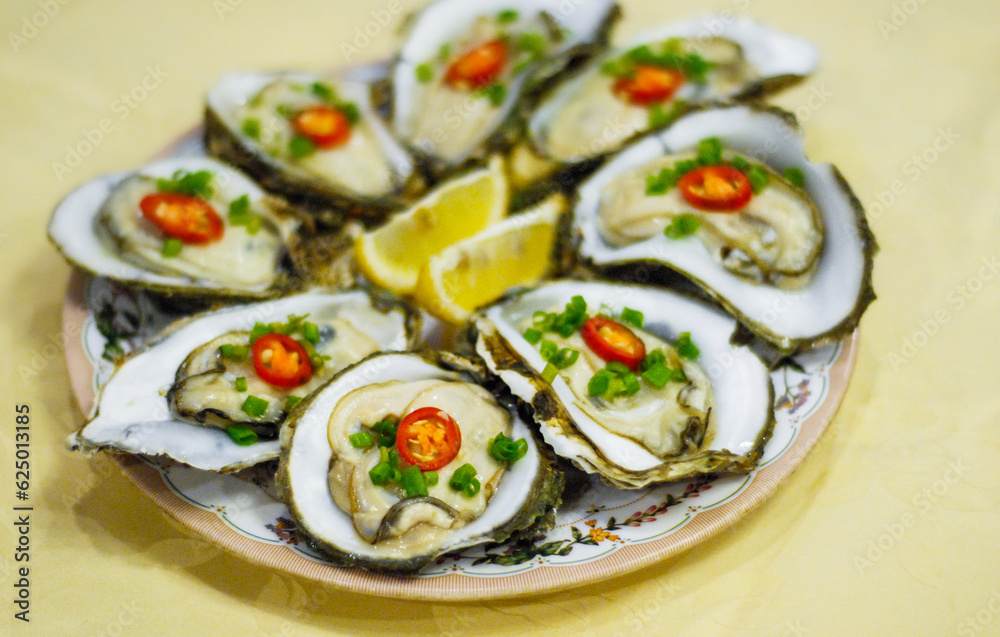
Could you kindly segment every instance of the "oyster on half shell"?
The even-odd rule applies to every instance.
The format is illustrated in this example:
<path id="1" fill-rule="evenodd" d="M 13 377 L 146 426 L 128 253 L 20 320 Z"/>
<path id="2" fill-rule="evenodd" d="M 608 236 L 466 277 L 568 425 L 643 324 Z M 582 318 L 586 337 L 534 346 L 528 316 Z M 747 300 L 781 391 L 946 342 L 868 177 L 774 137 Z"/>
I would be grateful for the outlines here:
<path id="1" fill-rule="evenodd" d="M 273 432 L 285 415 L 284 394 L 253 386 L 276 405 L 254 417 L 239 408 L 251 392 L 252 371 L 228 368 L 217 346 L 234 334 L 247 334 L 256 323 L 284 322 L 290 315 L 316 317 L 319 324 L 343 328 L 348 322 L 379 350 L 410 348 L 419 332 L 418 319 L 412 310 L 398 302 L 381 300 L 361 290 L 336 294 L 313 291 L 263 303 L 227 307 L 195 315 L 171 325 L 153 340 L 129 355 L 100 390 L 90 419 L 67 441 L 71 448 L 90 452 L 100 450 L 167 457 L 196 468 L 224 472 L 234 471 L 278 457 L 280 445 Z M 246 446 L 236 443 L 223 427 L 234 422 L 249 424 L 272 437 Z M 335 353 L 339 360 L 328 360 L 329 366 L 350 364 L 355 343 L 344 351 Z M 240 373 L 248 379 L 246 391 L 239 391 L 234 382 Z M 301 398 L 305 389 L 299 388 L 294 391 Z M 331 346 L 339 340 L 330 335 Z"/>
<path id="2" fill-rule="evenodd" d="M 419 188 L 413 173 L 413 163 L 407 151 L 398 144 L 375 111 L 371 99 L 371 84 L 367 79 L 299 73 L 235 73 L 224 76 L 207 95 L 205 140 L 209 153 L 240 167 L 260 182 L 264 188 L 302 206 L 328 225 L 337 225 L 344 215 L 377 218 L 404 205 L 411 189 Z"/>
<path id="3" fill-rule="evenodd" d="M 297 275 L 289 260 L 289 244 L 302 219 L 267 195 L 247 177 L 231 167 L 205 157 L 187 157 L 156 162 L 130 175 L 111 175 L 95 179 L 71 193 L 56 207 L 48 227 L 48 235 L 67 261 L 89 273 L 168 296 L 208 299 L 252 300 L 277 296 L 298 286 Z M 212 176 L 202 184 L 199 199 L 211 206 L 222 225 L 219 239 L 201 245 L 178 240 L 176 254 L 165 250 L 171 237 L 144 216 L 141 205 L 147 197 L 161 194 L 164 182 L 175 182 L 164 187 L 175 187 L 179 176 L 200 174 Z"/>
<path id="4" fill-rule="evenodd" d="M 608 283 L 561 280 L 510 297 L 482 311 L 475 319 L 475 350 L 518 398 L 531 407 L 545 442 L 584 471 L 597 474 L 617 487 L 632 488 L 714 472 L 747 472 L 753 469 L 774 426 L 773 391 L 767 366 L 747 348 L 729 343 L 737 325 L 731 318 L 699 302 L 664 290 Z M 623 372 L 618 390 L 596 380 L 606 360 L 573 330 L 568 338 L 544 330 L 541 349 L 531 344 L 526 333 L 544 323 L 544 317 L 574 303 L 585 303 L 587 314 L 625 315 L 640 312 L 645 326 L 633 330 L 646 346 L 644 361 L 632 375 Z M 567 347 L 580 353 L 569 365 L 555 362 L 563 353 L 545 353 L 545 340 L 552 339 L 557 348 Z M 655 356 L 659 356 L 660 372 L 649 372 Z"/>
<path id="5" fill-rule="evenodd" d="M 439 0 L 421 11 L 412 20 L 391 74 L 392 127 L 398 136 L 424 158 L 430 172 L 437 175 L 450 173 L 470 160 L 478 160 L 509 145 L 516 134 L 524 114 L 543 85 L 572 62 L 591 55 L 605 43 L 609 29 L 618 16 L 617 4 L 610 0 L 589 0 L 581 4 L 550 0 L 488 0 L 470 3 L 463 0 Z"/>
<path id="6" fill-rule="evenodd" d="M 876 244 L 858 200 L 837 169 L 830 165 L 812 163 L 806 158 L 800 129 L 792 116 L 778 109 L 749 106 L 724 106 L 693 112 L 660 133 L 648 135 L 626 149 L 580 185 L 571 225 L 576 256 L 583 266 L 610 278 L 673 285 L 681 277 L 735 316 L 745 328 L 783 352 L 821 346 L 850 334 L 873 298 L 871 273 Z M 617 215 L 630 213 L 620 196 L 628 174 L 654 174 L 669 157 L 691 152 L 706 138 L 720 139 L 722 147 L 776 173 L 774 182 L 790 168 L 800 172 L 803 186 L 783 190 L 794 191 L 795 198 L 770 203 L 767 214 L 773 216 L 797 202 L 801 212 L 768 231 L 763 224 L 757 238 L 759 250 L 742 249 L 739 243 L 730 242 L 728 251 L 720 250 L 717 240 L 703 233 L 673 238 L 656 229 L 664 224 L 667 207 L 648 217 L 654 231 L 638 234 L 627 241 L 606 231 Z M 777 261 L 768 265 L 769 244 L 781 245 L 804 257 L 782 270 Z M 632 180 L 632 202 L 646 200 L 648 186 Z M 816 226 L 809 221 L 815 213 Z M 819 251 L 814 247 L 821 236 Z M 661 194 L 648 199 L 661 200 Z"/>
<path id="7" fill-rule="evenodd" d="M 503 541 L 515 533 L 547 520 L 561 495 L 562 479 L 524 421 L 480 385 L 484 379 L 481 367 L 457 356 L 443 353 L 406 354 L 389 352 L 372 356 L 345 370 L 298 406 L 282 431 L 282 452 L 276 481 L 300 531 L 337 564 L 403 574 L 414 573 L 439 554 L 486 542 Z M 458 454 L 436 469 L 433 481 L 418 465 L 399 458 L 399 446 L 408 444 L 401 421 L 425 408 L 448 414 L 460 432 Z M 523 440 L 524 456 L 512 463 L 498 462 L 488 449 L 499 433 L 511 440 Z M 383 421 L 395 422 L 399 429 L 382 447 L 379 442 L 355 443 L 356 436 L 370 435 Z M 391 466 L 404 474 L 415 475 L 424 488 L 415 490 L 400 483 L 402 477 L 377 479 L 381 466 Z M 477 487 L 469 490 L 453 488 L 452 481 L 465 467 L 472 467 Z"/>

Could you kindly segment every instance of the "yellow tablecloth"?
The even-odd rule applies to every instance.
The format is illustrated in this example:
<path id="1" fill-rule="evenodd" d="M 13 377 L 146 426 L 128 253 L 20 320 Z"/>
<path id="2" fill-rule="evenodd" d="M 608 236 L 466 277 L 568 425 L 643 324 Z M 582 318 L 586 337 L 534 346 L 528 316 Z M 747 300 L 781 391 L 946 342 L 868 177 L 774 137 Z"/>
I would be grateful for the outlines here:
<path id="1" fill-rule="evenodd" d="M 775 100 L 803 120 L 810 157 L 838 164 L 865 205 L 881 247 L 874 275 L 879 298 L 863 321 L 858 367 L 843 406 L 820 443 L 776 495 L 737 525 L 676 558 L 603 583 L 529 599 L 467 604 L 392 601 L 336 591 L 251 566 L 179 528 L 126 481 L 108 457 L 85 458 L 65 451 L 62 439 L 82 421 L 69 389 L 60 336 L 60 313 L 70 269 L 46 241 L 45 226 L 52 208 L 70 189 L 104 172 L 135 168 L 199 122 L 204 92 L 225 72 L 237 69 L 317 69 L 389 56 L 402 15 L 421 2 L 259 2 L 228 0 L 158 3 L 70 0 L 16 0 L 0 6 L 0 308 L 0 569 L 0 633 L 7 635 L 266 635 L 388 634 L 769 635 L 1000 635 L 1000 403 L 998 385 L 1000 290 L 1000 107 L 1000 4 L 983 0 L 708 1 L 625 0 L 621 33 L 711 10 L 747 15 L 811 39 L 824 55 L 817 75 Z M 30 406 L 30 562 L 16 562 L 15 409 Z M 30 624 L 15 619 L 20 567 L 30 566 Z"/>

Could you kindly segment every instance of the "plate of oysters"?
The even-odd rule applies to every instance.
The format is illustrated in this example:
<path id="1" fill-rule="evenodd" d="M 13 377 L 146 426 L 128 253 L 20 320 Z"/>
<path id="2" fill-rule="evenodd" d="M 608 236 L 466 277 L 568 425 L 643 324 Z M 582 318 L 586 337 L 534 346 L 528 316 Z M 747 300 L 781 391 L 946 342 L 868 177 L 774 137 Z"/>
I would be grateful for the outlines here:
<path id="1" fill-rule="evenodd" d="M 870 279 L 876 244 L 857 199 L 836 167 L 808 160 L 796 118 L 764 101 L 777 90 L 807 80 L 819 55 L 809 42 L 744 18 L 714 16 L 666 24 L 630 38 L 612 37 L 621 10 L 610 0 L 567 3 L 556 0 L 437 0 L 412 17 L 391 62 L 331 72 L 235 73 L 224 77 L 207 93 L 205 124 L 152 164 L 85 183 L 56 206 L 47 232 L 53 244 L 74 269 L 64 310 L 68 369 L 85 421 L 66 441 L 73 452 L 110 454 L 139 489 L 184 526 L 254 564 L 353 591 L 396 598 L 456 600 L 513 597 L 593 583 L 667 559 L 734 523 L 772 493 L 803 460 L 833 417 L 852 376 L 859 319 L 874 297 Z"/>

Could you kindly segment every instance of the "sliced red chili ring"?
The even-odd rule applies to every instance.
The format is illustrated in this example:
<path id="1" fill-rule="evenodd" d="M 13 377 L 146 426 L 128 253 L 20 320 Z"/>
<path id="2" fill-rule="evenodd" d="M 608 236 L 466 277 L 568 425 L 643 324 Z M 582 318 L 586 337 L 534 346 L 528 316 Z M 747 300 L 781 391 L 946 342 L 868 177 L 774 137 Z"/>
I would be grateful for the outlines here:
<path id="1" fill-rule="evenodd" d="M 741 209 L 751 200 L 753 193 L 748 177 L 741 171 L 729 166 L 721 165 L 699 167 L 685 174 L 678 180 L 677 185 L 683 197 L 692 205 L 702 210 L 727 212 Z"/>
<path id="2" fill-rule="evenodd" d="M 313 371 L 309 355 L 303 346 L 287 335 L 275 333 L 268 333 L 255 340 L 252 350 L 254 368 L 258 376 L 267 383 L 284 388 L 292 388 L 302 385 L 311 379 Z"/>
<path id="3" fill-rule="evenodd" d="M 221 239 L 224 233 L 224 224 L 222 219 L 210 204 L 195 197 L 174 193 L 158 193 L 145 196 L 138 203 L 143 216 L 155 225 L 167 236 L 189 244 L 207 244 Z"/>
<path id="4" fill-rule="evenodd" d="M 406 414 L 402 419 L 397 429 L 396 446 L 401 458 L 409 464 L 419 466 L 422 471 L 435 471 L 447 465 L 456 457 L 461 447 L 461 432 L 455 420 L 446 412 L 436 407 L 423 407 Z"/>
<path id="5" fill-rule="evenodd" d="M 316 105 L 298 113 L 291 119 L 291 125 L 296 132 L 312 141 L 319 148 L 329 149 L 344 144 L 350 139 L 351 133 L 350 121 L 345 113 L 339 109 L 323 105 Z"/>
<path id="6" fill-rule="evenodd" d="M 588 319 L 581 328 L 581 335 L 585 343 L 598 357 L 607 362 L 612 361 L 622 363 L 635 372 L 644 358 L 646 352 L 644 343 L 631 329 L 619 322 L 604 316 L 595 316 Z"/>
<path id="7" fill-rule="evenodd" d="M 618 79 L 612 86 L 612 91 L 632 104 L 644 107 L 670 99 L 674 94 L 684 83 L 686 79 L 685 75 L 680 71 L 649 65 L 637 65 L 632 76 Z"/>
<path id="8" fill-rule="evenodd" d="M 508 56 L 507 45 L 500 40 L 491 40 L 470 50 L 454 60 L 446 71 L 445 80 L 448 85 L 454 88 L 477 89 L 482 88 L 492 83 L 500 76 Z"/>

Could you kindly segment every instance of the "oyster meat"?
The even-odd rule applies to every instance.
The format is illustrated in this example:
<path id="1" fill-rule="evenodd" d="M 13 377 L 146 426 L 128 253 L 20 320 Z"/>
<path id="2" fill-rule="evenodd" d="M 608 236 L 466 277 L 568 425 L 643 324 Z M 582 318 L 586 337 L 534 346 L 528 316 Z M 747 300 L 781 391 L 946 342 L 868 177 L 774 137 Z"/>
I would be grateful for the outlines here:
<path id="1" fill-rule="evenodd" d="M 419 331 L 416 313 L 398 302 L 381 300 L 362 291 L 331 294 L 316 291 L 290 296 L 270 302 L 230 307 L 194 315 L 167 328 L 164 332 L 126 358 L 100 390 L 91 419 L 69 440 L 70 447 L 86 451 L 105 450 L 168 457 L 196 468 L 228 472 L 278 457 L 280 444 L 274 435 L 289 410 L 288 396 L 301 398 L 333 373 L 373 351 L 406 349 L 413 344 Z M 305 325 L 305 317 L 315 321 L 315 352 L 323 362 L 310 381 L 285 389 L 264 382 L 252 363 L 234 361 L 240 357 L 257 359 L 253 352 L 234 352 L 254 332 L 288 331 L 298 335 L 288 324 Z M 278 374 L 276 359 L 269 366 Z"/>
<path id="2" fill-rule="evenodd" d="M 241 73 L 224 76 L 207 96 L 206 143 L 209 152 L 246 170 L 267 189 L 304 206 L 325 222 L 338 223 L 342 214 L 377 217 L 403 205 L 409 189 L 415 186 L 411 157 L 393 138 L 372 107 L 369 82 L 342 77 L 320 76 L 300 73 L 266 74 Z"/>
<path id="3" fill-rule="evenodd" d="M 295 410 L 282 432 L 283 448 L 277 479 L 284 498 L 303 532 L 336 563 L 398 573 L 413 573 L 440 554 L 489 541 L 499 541 L 546 518 L 560 498 L 562 483 L 525 423 L 481 386 L 482 368 L 453 354 L 377 354 L 343 371 Z M 497 439 L 518 450 L 513 461 L 500 460 L 493 446 Z"/>
<path id="4" fill-rule="evenodd" d="M 753 470 L 774 425 L 773 391 L 767 366 L 747 348 L 729 342 L 737 323 L 714 308 L 663 290 L 617 284 L 565 280 L 546 284 L 496 303 L 475 318 L 475 350 L 517 397 L 531 406 L 545 442 L 586 472 L 595 473 L 618 487 L 633 488 L 714 472 L 747 472 Z M 607 347 L 630 354 L 622 359 L 606 352 Z"/>
<path id="5" fill-rule="evenodd" d="M 871 271 L 876 245 L 859 202 L 839 172 L 830 165 L 811 163 L 805 156 L 801 134 L 792 116 L 777 109 L 752 106 L 724 106 L 690 113 L 660 133 L 649 135 L 625 150 L 581 184 L 571 223 L 577 258 L 582 265 L 609 277 L 672 284 L 681 276 L 738 318 L 743 326 L 777 349 L 787 352 L 828 344 L 850 333 L 873 298 Z M 705 181 L 708 163 L 721 164 L 733 180 Z M 716 141 L 724 149 L 721 158 L 704 159 L 706 141 Z M 690 205 L 715 187 L 718 210 L 706 210 L 707 202 Z M 690 174 L 695 182 L 681 183 Z"/>
<path id="6" fill-rule="evenodd" d="M 286 292 L 297 284 L 287 256 L 290 239 L 302 220 L 269 197 L 247 177 L 232 168 L 206 157 L 170 159 L 150 165 L 130 175 L 115 175 L 96 179 L 70 194 L 55 210 L 48 228 L 49 237 L 69 262 L 87 272 L 160 293 L 198 298 L 245 299 L 266 298 Z"/>

